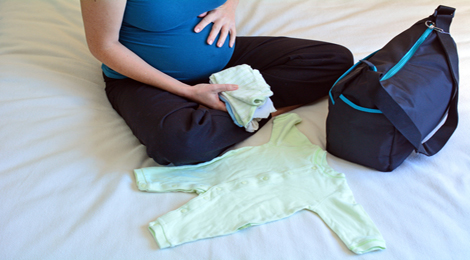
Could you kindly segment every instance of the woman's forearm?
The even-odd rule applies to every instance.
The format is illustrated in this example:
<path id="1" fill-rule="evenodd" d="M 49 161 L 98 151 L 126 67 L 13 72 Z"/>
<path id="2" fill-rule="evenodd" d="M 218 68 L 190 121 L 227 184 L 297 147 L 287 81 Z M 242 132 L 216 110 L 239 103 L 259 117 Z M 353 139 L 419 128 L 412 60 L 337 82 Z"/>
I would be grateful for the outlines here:
<path id="1" fill-rule="evenodd" d="M 128 49 L 119 42 L 114 43 L 102 48 L 96 48 L 92 52 L 95 57 L 112 69 L 119 73 L 135 80 L 164 90 L 180 96 L 189 98 L 192 90 L 190 86 L 181 82 L 154 68 L 133 52 Z"/>

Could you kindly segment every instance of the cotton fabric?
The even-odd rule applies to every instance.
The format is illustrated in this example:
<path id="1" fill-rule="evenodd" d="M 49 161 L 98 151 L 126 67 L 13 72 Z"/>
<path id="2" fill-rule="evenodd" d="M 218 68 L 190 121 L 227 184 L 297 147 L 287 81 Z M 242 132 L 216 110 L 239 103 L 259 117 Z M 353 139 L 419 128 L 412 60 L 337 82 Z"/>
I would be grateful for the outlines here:
<path id="1" fill-rule="evenodd" d="M 261 74 L 258 70 L 254 70 L 248 64 L 243 64 L 212 74 L 210 77 L 210 83 L 217 84 L 234 84 L 238 85 L 238 89 L 233 91 L 225 91 L 220 93 L 220 98 L 225 102 L 227 109 L 235 124 L 246 129 L 249 132 L 253 132 L 258 129 L 258 121 L 263 118 L 268 118 L 269 114 L 276 111 L 269 97 L 273 95 L 273 93 Z M 255 118 L 256 111 L 260 108 L 262 111 Z"/>
<path id="2" fill-rule="evenodd" d="M 326 152 L 312 143 L 295 126 L 302 121 L 297 114 L 289 113 L 275 118 L 270 141 L 264 145 L 237 149 L 206 163 L 191 166 L 169 167 L 153 167 L 134 170 L 138 188 L 143 191 L 154 192 L 178 191 L 183 192 L 195 192 L 200 195 L 177 210 L 172 211 L 150 223 L 149 228 L 160 247 L 165 248 L 200 239 L 229 234 L 248 227 L 284 218 L 304 209 L 317 213 L 331 229 L 335 232 L 351 251 L 357 254 L 386 249 L 385 241 L 375 225 L 362 207 L 356 202 L 343 174 L 336 171 L 329 166 L 326 160 Z"/>

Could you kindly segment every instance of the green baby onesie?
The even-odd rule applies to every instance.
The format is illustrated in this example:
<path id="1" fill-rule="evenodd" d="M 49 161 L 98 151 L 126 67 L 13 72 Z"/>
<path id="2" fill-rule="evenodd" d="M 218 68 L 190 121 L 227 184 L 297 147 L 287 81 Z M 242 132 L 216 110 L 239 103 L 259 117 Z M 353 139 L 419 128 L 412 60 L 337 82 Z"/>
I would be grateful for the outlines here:
<path id="1" fill-rule="evenodd" d="M 302 121 L 298 115 L 290 113 L 275 117 L 271 138 L 269 142 L 260 146 L 246 147 L 230 151 L 223 155 L 208 162 L 196 165 L 171 167 L 153 167 L 134 170 L 139 190 L 151 192 L 167 192 L 171 191 L 194 192 L 200 194 L 180 208 L 170 212 L 150 223 L 149 228 L 160 247 L 165 248 L 200 239 L 229 234 L 248 227 L 282 219 L 304 209 L 317 213 L 324 221 L 354 253 L 359 254 L 386 248 L 385 241 L 373 222 L 361 206 L 357 204 L 343 174 L 335 171 L 327 164 L 325 151 L 310 142 L 307 137 L 300 132 L 295 125 Z"/>

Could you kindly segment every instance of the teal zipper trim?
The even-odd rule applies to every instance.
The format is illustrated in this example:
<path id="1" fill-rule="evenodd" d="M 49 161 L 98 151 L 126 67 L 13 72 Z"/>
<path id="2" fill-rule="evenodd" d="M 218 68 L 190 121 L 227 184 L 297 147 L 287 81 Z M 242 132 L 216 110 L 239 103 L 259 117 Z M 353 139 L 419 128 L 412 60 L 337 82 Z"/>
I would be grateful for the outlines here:
<path id="1" fill-rule="evenodd" d="M 412 47 L 402 58 L 398 63 L 394 66 L 384 75 L 380 81 L 386 80 L 392 77 L 401 70 L 416 52 L 421 45 L 427 38 L 431 34 L 434 29 L 432 27 L 428 27 L 428 28 L 420 37 L 415 43 Z M 338 97 L 348 105 L 353 108 L 360 111 L 370 113 L 380 114 L 383 112 L 378 109 L 374 109 L 362 107 L 355 104 L 348 99 L 342 94 Z M 361 60 L 355 64 L 347 71 L 336 81 L 332 87 L 329 92 L 330 99 L 335 106 L 335 102 L 332 95 L 332 90 L 337 83 L 346 76 L 356 67 L 363 61 Z M 367 60 L 377 52 L 377 51 L 367 56 L 364 60 Z M 369 65 L 370 69 L 375 71 L 377 70 L 373 68 Z"/>
<path id="2" fill-rule="evenodd" d="M 360 61 L 356 63 L 350 68 L 341 76 L 336 81 L 330 89 L 329 92 L 330 99 L 333 105 L 335 104 L 335 102 L 332 95 L 332 91 L 336 84 L 346 76 L 355 68 L 360 64 L 363 63 Z M 366 60 L 375 54 L 378 51 L 375 51 L 363 59 Z"/>
<path id="3" fill-rule="evenodd" d="M 360 62 L 358 62 L 355 64 L 350 68 L 339 78 L 337 80 L 331 88 L 330 87 L 329 93 L 330 99 L 333 105 L 335 105 L 335 101 L 332 94 L 332 91 L 334 87 L 337 83 L 351 72 L 354 68 L 358 66 L 359 63 L 360 65 Z"/>
<path id="4" fill-rule="evenodd" d="M 420 46 L 426 39 L 431 33 L 433 30 L 432 28 L 428 28 L 420 37 L 415 43 L 409 51 L 403 56 L 401 60 L 384 75 L 380 81 L 383 81 L 388 79 L 392 77 L 401 70 L 416 52 Z"/>
<path id="5" fill-rule="evenodd" d="M 355 104 L 348 99 L 342 94 L 339 97 L 341 100 L 351 107 L 357 110 L 364 112 L 370 113 L 383 114 L 381 113 L 383 112 L 378 109 L 374 109 L 362 107 Z"/>

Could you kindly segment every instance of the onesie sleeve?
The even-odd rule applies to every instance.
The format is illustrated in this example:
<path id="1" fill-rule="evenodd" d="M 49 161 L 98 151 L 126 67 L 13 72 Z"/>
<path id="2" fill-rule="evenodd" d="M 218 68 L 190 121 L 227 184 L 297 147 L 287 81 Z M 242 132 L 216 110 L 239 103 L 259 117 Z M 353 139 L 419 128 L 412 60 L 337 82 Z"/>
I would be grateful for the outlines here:
<path id="1" fill-rule="evenodd" d="M 155 192 L 184 192 L 197 193 L 199 194 L 204 192 L 216 184 L 217 178 L 213 171 L 205 171 L 203 166 L 180 166 L 176 167 L 161 166 L 157 167 L 151 167 L 133 170 L 136 180 L 136 184 L 140 191 Z"/>
<path id="2" fill-rule="evenodd" d="M 293 113 L 287 113 L 277 116 L 273 123 L 274 124 L 271 137 L 269 142 L 275 145 L 288 147 L 313 146 L 313 145 L 305 135 L 301 131 L 297 129 L 296 125 L 300 124 L 303 120 L 297 114 Z"/>

